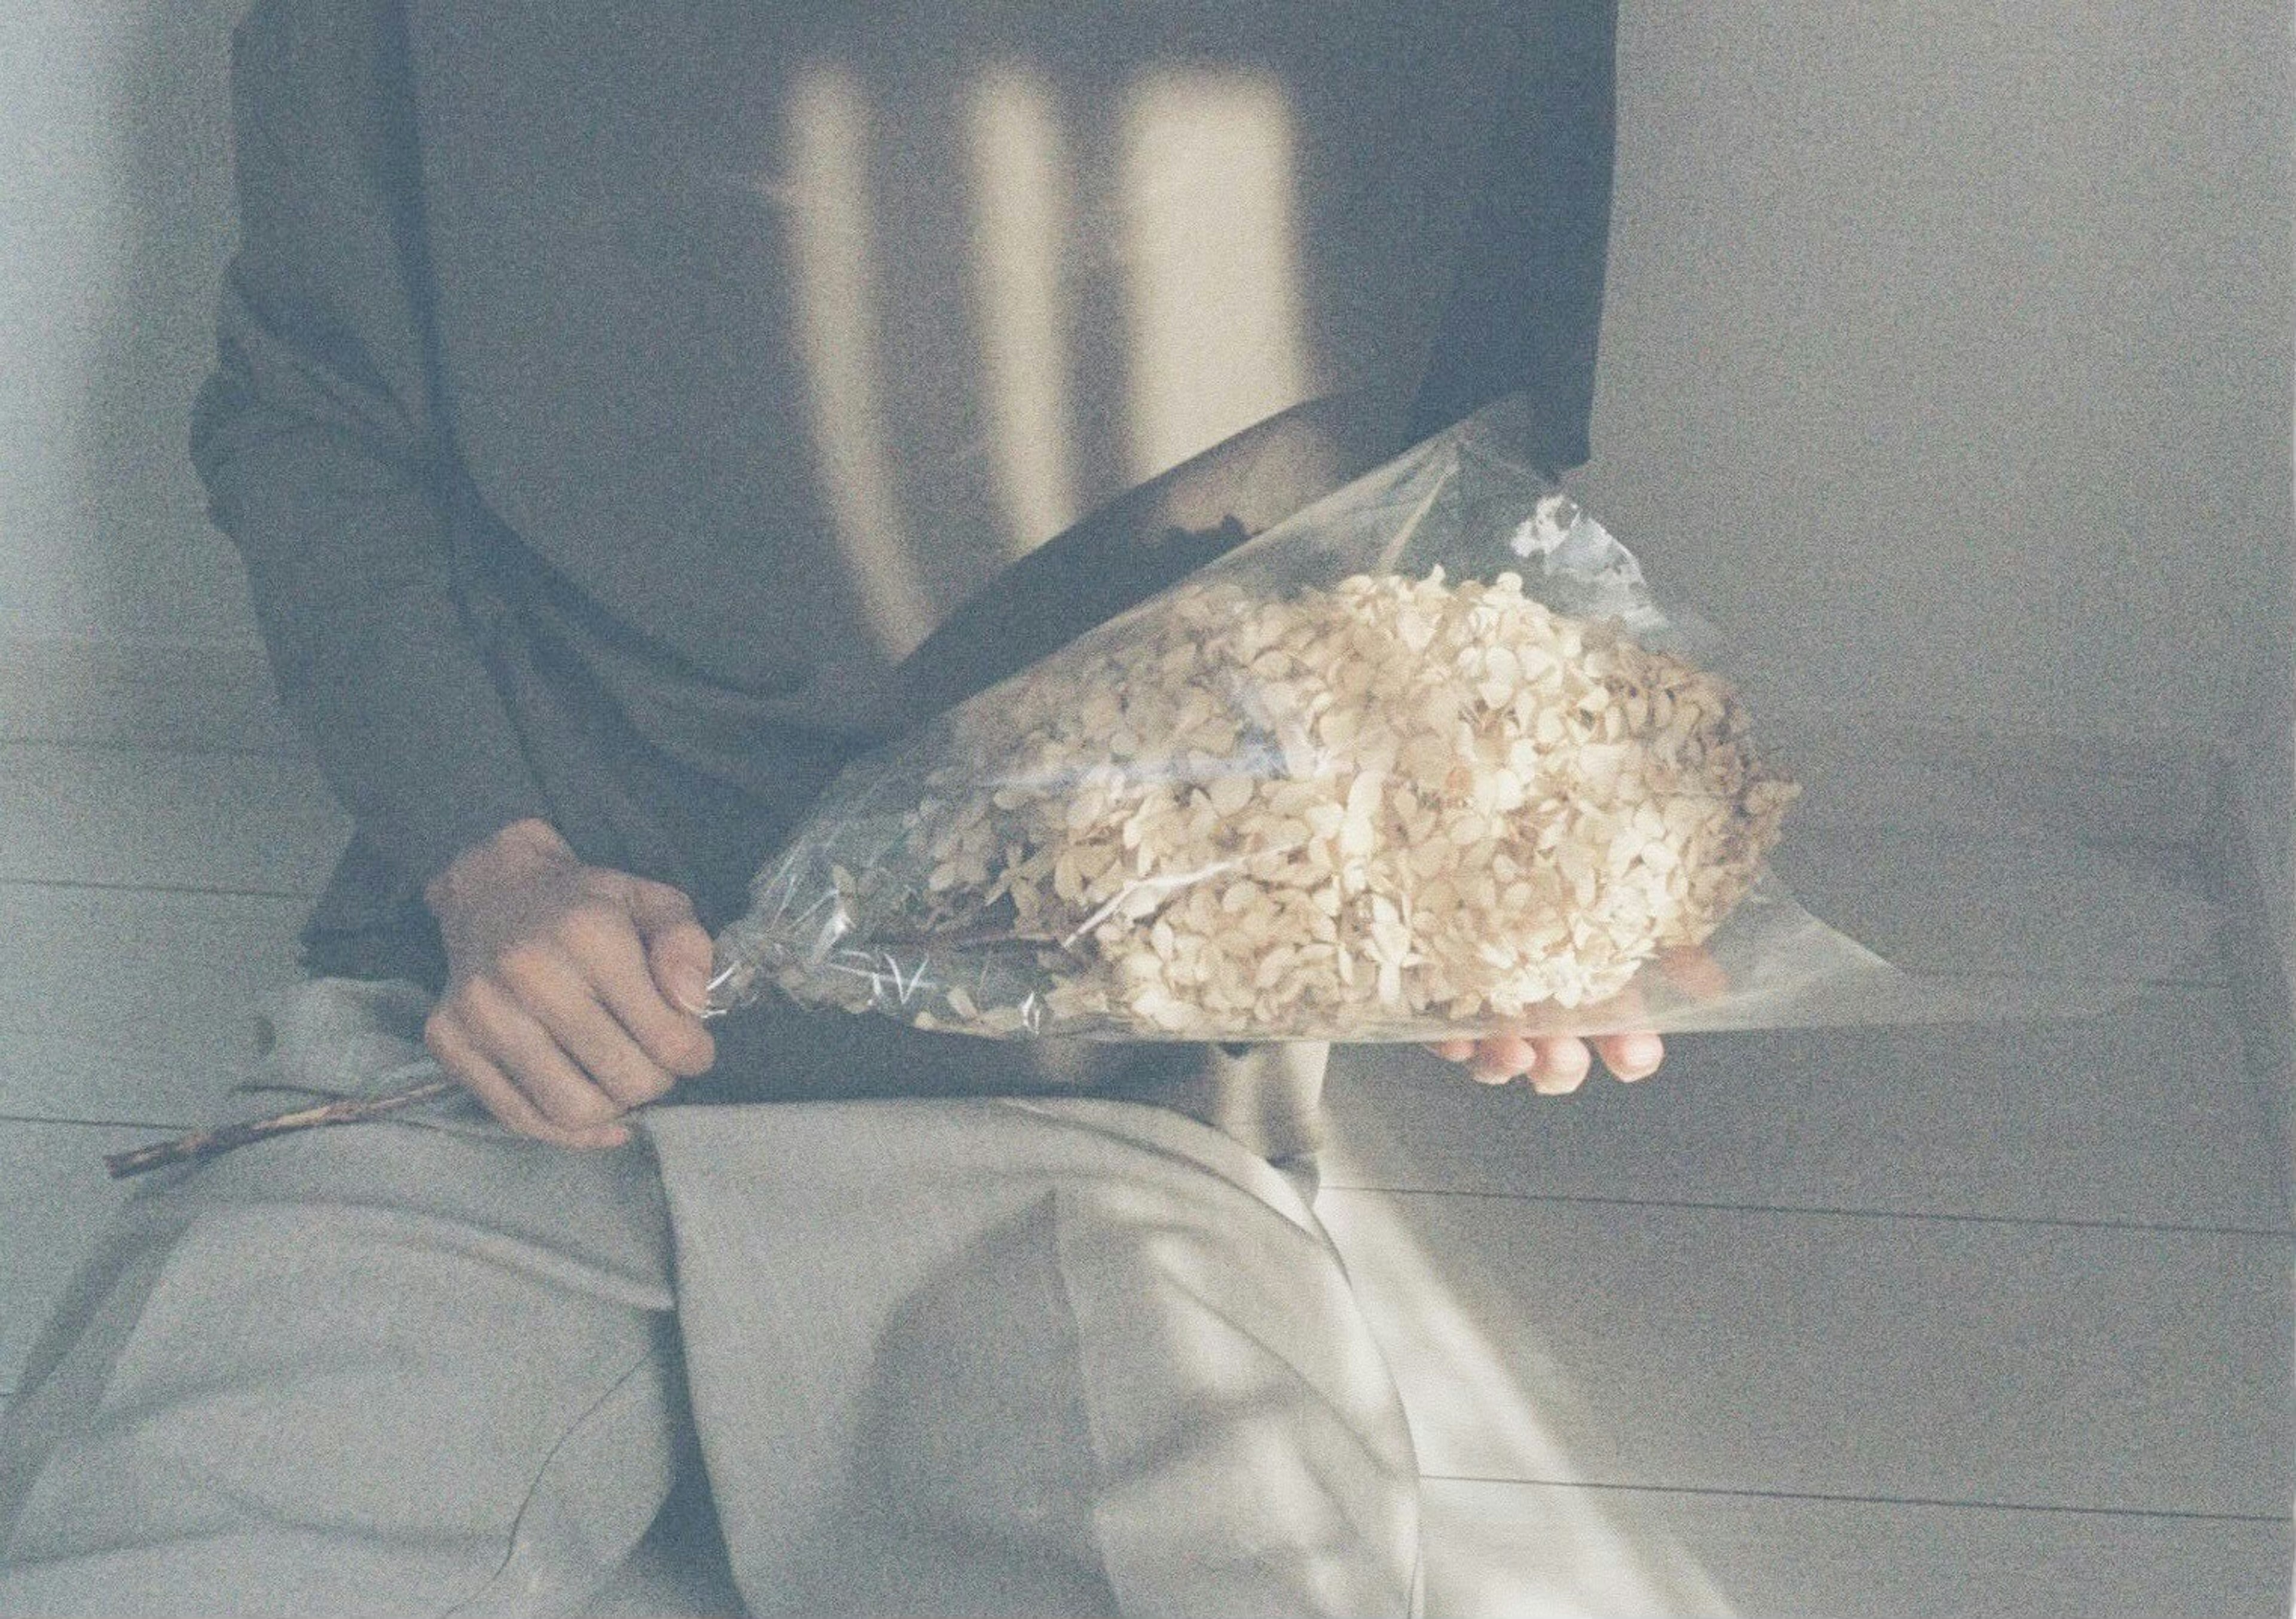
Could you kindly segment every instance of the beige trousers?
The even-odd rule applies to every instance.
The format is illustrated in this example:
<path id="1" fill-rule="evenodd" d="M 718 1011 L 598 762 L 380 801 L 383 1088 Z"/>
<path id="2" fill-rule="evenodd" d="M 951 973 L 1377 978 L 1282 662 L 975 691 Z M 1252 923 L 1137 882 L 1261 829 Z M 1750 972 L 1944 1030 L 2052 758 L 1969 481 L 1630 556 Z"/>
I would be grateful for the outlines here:
<path id="1" fill-rule="evenodd" d="M 1406 1615 L 1416 1601 L 1416 1469 L 1393 1386 L 1301 1190 L 1229 1135 L 1172 1108 L 1100 1096 L 945 1096 L 658 1108 L 641 1141 L 614 1153 L 576 1156 L 508 1136 L 465 1105 L 430 1123 L 335 1129 L 252 1148 L 148 1186 L 102 1239 L 39 1347 L 0 1435 L 0 1615 L 717 1614 Z M 276 1004 L 266 1079 L 357 1091 L 413 1059 L 426 1002 L 412 986 L 332 981 L 299 987 Z M 1206 1080 L 1173 1094 L 1222 1119 L 1233 1099 Z M 1237 1119 L 1288 1116 L 1255 1103 Z"/>

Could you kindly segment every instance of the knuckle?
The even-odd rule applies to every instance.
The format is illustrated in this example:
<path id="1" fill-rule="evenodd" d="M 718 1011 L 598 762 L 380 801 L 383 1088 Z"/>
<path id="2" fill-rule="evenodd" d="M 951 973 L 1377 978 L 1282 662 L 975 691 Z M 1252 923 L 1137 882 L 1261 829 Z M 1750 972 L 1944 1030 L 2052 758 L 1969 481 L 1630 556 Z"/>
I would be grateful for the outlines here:
<path id="1" fill-rule="evenodd" d="M 640 1049 L 624 1043 L 611 1051 L 594 1052 L 584 1062 L 591 1087 L 621 1107 L 634 1106 L 632 1099 L 642 1094 L 657 1069 Z"/>
<path id="2" fill-rule="evenodd" d="M 636 902 L 641 890 L 639 881 L 627 874 L 608 869 L 590 868 L 586 871 L 580 888 L 586 904 L 625 915 Z"/>
<path id="3" fill-rule="evenodd" d="M 669 1091 L 676 1083 L 676 1076 L 650 1062 L 634 1061 L 614 1077 L 609 1088 L 613 1098 L 626 1108 L 638 1107 L 656 1100 Z"/>
<path id="4" fill-rule="evenodd" d="M 582 951 L 594 951 L 616 941 L 628 930 L 627 913 L 609 904 L 591 900 L 569 910 L 559 927 L 562 936 L 569 945 Z"/>
<path id="5" fill-rule="evenodd" d="M 601 1092 L 584 1108 L 577 1128 L 586 1132 L 614 1123 L 628 1111 L 627 1108 Z"/>
<path id="6" fill-rule="evenodd" d="M 693 913 L 691 899 L 683 890 L 673 886 L 643 879 L 632 879 L 630 889 L 633 898 L 674 919 L 690 919 Z"/>
<path id="7" fill-rule="evenodd" d="M 545 944 L 529 940 L 512 944 L 504 950 L 496 961 L 496 976 L 503 984 L 520 991 L 529 990 L 549 977 L 554 962 L 554 953 Z"/>
<path id="8" fill-rule="evenodd" d="M 513 1003 L 510 992 L 488 980 L 475 980 L 465 987 L 455 1013 L 449 1034 L 458 1037 L 466 1034 L 480 1047 L 497 1044 Z"/>

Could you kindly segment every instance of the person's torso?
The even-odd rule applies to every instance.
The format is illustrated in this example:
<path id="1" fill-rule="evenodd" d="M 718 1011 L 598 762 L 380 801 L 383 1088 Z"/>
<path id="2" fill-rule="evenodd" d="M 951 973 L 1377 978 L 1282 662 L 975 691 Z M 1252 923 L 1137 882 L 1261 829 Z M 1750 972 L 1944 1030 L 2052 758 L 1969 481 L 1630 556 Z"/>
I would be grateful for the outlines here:
<path id="1" fill-rule="evenodd" d="M 411 0 L 410 31 L 440 359 L 458 446 L 486 506 L 579 593 L 716 682 L 830 718 L 999 568 L 1099 502 L 1300 399 L 1346 389 L 1399 401 L 1414 388 L 1443 303 L 1521 23 L 1508 0 L 1008 0 L 873 6 L 687 0 L 638 6 L 580 0 Z"/>

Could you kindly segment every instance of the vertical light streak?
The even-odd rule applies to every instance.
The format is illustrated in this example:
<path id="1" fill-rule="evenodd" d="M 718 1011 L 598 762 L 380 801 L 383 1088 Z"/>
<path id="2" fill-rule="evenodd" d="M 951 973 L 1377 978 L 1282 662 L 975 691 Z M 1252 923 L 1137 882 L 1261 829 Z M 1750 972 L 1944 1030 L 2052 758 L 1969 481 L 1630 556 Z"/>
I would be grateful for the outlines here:
<path id="1" fill-rule="evenodd" d="M 868 109 L 857 82 L 842 68 L 809 69 L 792 89 L 789 115 L 788 220 L 795 282 L 795 315 L 803 362 L 808 375 L 816 452 L 830 518 L 882 652 L 896 659 L 914 648 L 932 628 L 931 605 L 911 553 L 885 437 L 878 380 L 877 290 L 870 218 Z"/>
<path id="2" fill-rule="evenodd" d="M 1070 464 L 1067 339 L 1062 275 L 1070 201 L 1064 148 L 1051 95 L 1040 79 L 1007 69 L 985 76 L 972 96 L 968 133 L 974 193 L 973 267 L 993 453 L 1005 521 L 1008 553 L 1016 559 L 1070 525 L 1077 516 L 1075 486 Z"/>
<path id="3" fill-rule="evenodd" d="M 1291 107 L 1280 85 L 1234 70 L 1157 73 L 1133 90 L 1124 119 L 1120 180 L 1129 285 L 1131 472 L 1145 478 L 1308 397 L 1309 375 L 1300 309 L 1300 269 L 1293 203 L 1294 157 Z"/>

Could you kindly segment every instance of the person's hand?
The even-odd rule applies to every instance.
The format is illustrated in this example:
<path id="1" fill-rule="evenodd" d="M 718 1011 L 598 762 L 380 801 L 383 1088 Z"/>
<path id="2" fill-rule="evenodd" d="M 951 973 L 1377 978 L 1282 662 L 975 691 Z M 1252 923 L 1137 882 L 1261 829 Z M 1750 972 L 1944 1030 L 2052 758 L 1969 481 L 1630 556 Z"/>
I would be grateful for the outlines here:
<path id="1" fill-rule="evenodd" d="M 712 943 L 680 890 L 613 870 L 585 865 L 546 822 L 525 820 L 463 852 L 425 891 L 440 925 L 450 969 L 447 984 L 424 1029 L 430 1054 L 506 1127 L 532 1138 L 570 1148 L 618 1147 L 630 1138 L 619 1116 L 709 1068 L 716 1048 L 701 1018 L 712 959 Z"/>
<path id="2" fill-rule="evenodd" d="M 1620 1081 L 1634 1082 L 1655 1073 L 1664 1059 L 1663 1043 L 1654 1032 L 1629 1032 L 1598 1037 L 1592 1043 L 1571 1036 L 1531 1037 L 1509 1034 L 1443 1042 L 1430 1047 L 1439 1058 L 1467 1066 L 1468 1076 L 1484 1084 L 1501 1085 L 1523 1076 L 1539 1094 L 1564 1094 L 1577 1090 L 1591 1072 L 1595 1052 Z"/>
<path id="3" fill-rule="evenodd" d="M 1664 1061 L 1664 1045 L 1655 1032 L 1637 1031 L 1599 1036 L 1591 1043 L 1575 1037 L 1505 1034 L 1439 1043 L 1427 1048 L 1448 1061 L 1468 1065 L 1469 1076 L 1483 1083 L 1498 1086 L 1526 1075 L 1532 1088 L 1543 1094 L 1564 1094 L 1577 1090 L 1591 1071 L 1595 1052 L 1617 1078 L 1628 1083 L 1650 1076 Z M 1651 965 L 1679 993 L 1697 1001 L 1710 1002 L 1727 993 L 1728 979 L 1711 954 L 1699 946 L 1664 951 Z M 1626 1020 L 1646 1013 L 1639 977 L 1615 998 L 1583 1010 L 1591 1021 Z"/>

